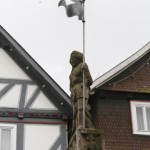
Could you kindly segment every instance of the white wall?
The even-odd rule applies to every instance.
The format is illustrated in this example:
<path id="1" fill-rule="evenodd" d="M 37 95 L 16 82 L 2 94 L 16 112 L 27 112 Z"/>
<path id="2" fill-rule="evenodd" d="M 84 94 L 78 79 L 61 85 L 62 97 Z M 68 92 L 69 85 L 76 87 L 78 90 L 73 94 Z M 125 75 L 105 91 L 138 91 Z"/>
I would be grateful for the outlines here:
<path id="1" fill-rule="evenodd" d="M 58 125 L 32 125 L 26 124 L 24 130 L 24 150 L 47 150 L 52 146 L 59 136 L 60 134 L 60 126 Z"/>
<path id="2" fill-rule="evenodd" d="M 1 48 L 0 49 L 0 78 L 9 78 L 13 79 L 11 78 L 16 79 L 30 79 L 23 71 L 19 66 L 18 68 L 18 66 L 8 54 Z"/>

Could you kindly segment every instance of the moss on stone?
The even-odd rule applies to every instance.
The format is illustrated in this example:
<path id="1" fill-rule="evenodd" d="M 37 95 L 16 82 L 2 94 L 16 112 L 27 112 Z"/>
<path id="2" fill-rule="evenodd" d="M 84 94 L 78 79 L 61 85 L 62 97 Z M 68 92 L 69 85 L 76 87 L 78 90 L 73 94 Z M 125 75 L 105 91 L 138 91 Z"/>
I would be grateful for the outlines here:
<path id="1" fill-rule="evenodd" d="M 150 87 L 145 87 L 147 88 L 142 87 L 144 88 L 138 89 L 138 92 L 143 93 L 150 93 Z"/>

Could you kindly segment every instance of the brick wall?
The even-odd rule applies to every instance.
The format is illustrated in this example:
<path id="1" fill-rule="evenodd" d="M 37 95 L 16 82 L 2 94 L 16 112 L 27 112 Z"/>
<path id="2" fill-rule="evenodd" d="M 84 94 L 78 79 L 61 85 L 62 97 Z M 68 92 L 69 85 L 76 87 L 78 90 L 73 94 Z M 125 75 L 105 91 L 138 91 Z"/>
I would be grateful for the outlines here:
<path id="1" fill-rule="evenodd" d="M 96 128 L 104 131 L 105 136 L 106 150 L 150 150 L 150 136 L 133 135 L 132 133 L 132 129 L 131 118 L 129 101 L 125 100 L 118 100 L 96 99 L 98 100 L 94 100 L 94 102 L 92 106 L 92 108 L 94 107 L 91 112 L 91 113 L 93 117 L 93 122 Z"/>

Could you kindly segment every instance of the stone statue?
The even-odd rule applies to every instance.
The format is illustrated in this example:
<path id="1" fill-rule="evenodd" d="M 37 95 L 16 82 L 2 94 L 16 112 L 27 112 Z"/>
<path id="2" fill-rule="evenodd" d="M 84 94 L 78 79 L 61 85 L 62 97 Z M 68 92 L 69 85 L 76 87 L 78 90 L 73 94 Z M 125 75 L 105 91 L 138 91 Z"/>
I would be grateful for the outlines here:
<path id="1" fill-rule="evenodd" d="M 91 122 L 91 116 L 89 112 L 90 107 L 88 103 L 89 93 L 90 87 L 92 83 L 92 78 L 89 71 L 87 64 L 83 64 L 83 54 L 77 51 L 73 51 L 71 54 L 70 59 L 70 63 L 72 66 L 72 70 L 70 76 L 70 86 L 71 98 L 71 102 L 73 109 L 73 127 L 72 132 L 73 132 L 78 128 L 82 128 L 83 126 L 83 72 L 84 70 L 85 84 L 85 127 L 88 128 L 94 128 Z"/>

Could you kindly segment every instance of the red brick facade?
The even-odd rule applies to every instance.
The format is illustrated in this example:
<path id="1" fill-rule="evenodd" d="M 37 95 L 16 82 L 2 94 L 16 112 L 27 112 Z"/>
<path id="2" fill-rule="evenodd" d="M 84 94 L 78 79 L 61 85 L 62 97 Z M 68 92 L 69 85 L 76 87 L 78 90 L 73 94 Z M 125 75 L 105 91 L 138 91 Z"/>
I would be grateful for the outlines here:
<path id="1" fill-rule="evenodd" d="M 106 100 L 98 100 L 96 104 L 95 102 L 96 109 L 95 109 L 92 111 L 93 121 L 96 128 L 104 131 L 105 138 L 106 150 L 150 150 L 150 136 L 133 135 L 132 130 L 131 115 L 130 110 L 130 106 L 129 101 L 121 100 L 108 100 L 104 99 Z"/>
<path id="2" fill-rule="evenodd" d="M 106 147 L 105 146 L 106 150 L 150 150 L 150 136 L 134 135 L 133 136 L 132 127 L 130 107 L 130 103 L 129 100 L 150 100 L 150 52 L 149 52 L 137 61 L 123 71 L 114 76 L 107 79 L 107 82 L 96 89 L 95 88 L 95 93 L 91 98 L 90 102 L 91 102 L 92 109 L 91 111 L 93 119 L 93 122 L 96 128 L 104 131 Z"/>

